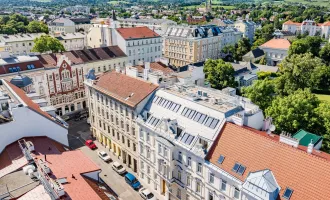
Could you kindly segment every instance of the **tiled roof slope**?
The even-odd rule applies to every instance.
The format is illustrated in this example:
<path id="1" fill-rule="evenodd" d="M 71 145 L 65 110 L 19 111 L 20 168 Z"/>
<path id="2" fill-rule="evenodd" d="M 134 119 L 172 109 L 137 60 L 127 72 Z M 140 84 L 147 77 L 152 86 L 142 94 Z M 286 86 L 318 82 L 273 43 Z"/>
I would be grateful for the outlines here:
<path id="1" fill-rule="evenodd" d="M 159 71 L 164 73 L 165 75 L 170 74 L 174 72 L 171 68 L 160 62 L 153 62 L 151 63 L 150 64 L 150 69 L 153 71 Z M 138 66 L 134 66 L 138 69 L 139 72 L 143 72 L 144 68 L 145 69 L 144 65 L 136 65 Z"/>
<path id="2" fill-rule="evenodd" d="M 132 107 L 134 107 L 140 103 L 144 99 L 159 87 L 154 84 L 135 78 L 127 76 L 117 72 L 113 71 L 103 74 L 96 82 L 94 87 L 100 91 Z"/>
<path id="3" fill-rule="evenodd" d="M 297 25 L 299 26 L 303 23 L 292 22 L 294 21 L 289 20 L 284 23 L 282 24 L 287 25 Z"/>
<path id="4" fill-rule="evenodd" d="M 7 81 L 6 82 L 9 86 L 19 97 L 27 106 L 27 107 L 49 119 L 53 121 L 49 114 L 41 110 L 38 104 L 34 103 L 25 93 L 22 89 L 19 88 Z"/>
<path id="5" fill-rule="evenodd" d="M 68 57 L 72 62 L 73 66 L 75 64 L 79 64 L 97 61 L 102 60 L 106 60 L 113 59 L 119 57 L 124 57 L 127 55 L 117 46 L 110 46 L 106 47 L 97 48 L 81 50 L 70 51 L 54 54 L 46 54 L 38 55 L 38 57 L 40 61 L 45 67 L 46 68 L 52 68 L 56 66 L 57 60 L 60 55 L 64 55 Z"/>
<path id="6" fill-rule="evenodd" d="M 134 27 L 130 28 L 118 28 L 116 29 L 119 34 L 126 40 L 135 39 L 142 39 L 149 38 L 160 37 L 160 35 L 159 35 L 147 27 Z"/>
<path id="7" fill-rule="evenodd" d="M 221 132 L 218 138 L 215 142 L 207 157 L 210 162 L 242 181 L 245 180 L 249 173 L 265 169 L 270 169 L 273 173 L 277 181 L 281 188 L 278 199 L 284 199 L 282 196 L 285 189 L 288 187 L 294 190 L 290 200 L 313 199 L 330 199 L 330 191 L 327 186 L 330 184 L 330 161 L 315 155 L 318 153 L 314 150 L 313 154 L 311 155 L 304 151 L 279 142 L 262 133 L 258 133 L 261 131 L 253 131 L 247 128 L 236 125 L 230 123 L 226 123 Z M 242 177 L 231 170 L 236 162 L 238 162 L 247 167 Z M 217 161 L 220 155 L 226 156 L 221 165 Z"/>
<path id="8" fill-rule="evenodd" d="M 291 44 L 287 39 L 274 39 L 276 38 L 272 39 L 265 43 L 260 46 L 263 47 L 268 48 L 279 49 L 290 49 L 288 48 L 292 45 Z"/>

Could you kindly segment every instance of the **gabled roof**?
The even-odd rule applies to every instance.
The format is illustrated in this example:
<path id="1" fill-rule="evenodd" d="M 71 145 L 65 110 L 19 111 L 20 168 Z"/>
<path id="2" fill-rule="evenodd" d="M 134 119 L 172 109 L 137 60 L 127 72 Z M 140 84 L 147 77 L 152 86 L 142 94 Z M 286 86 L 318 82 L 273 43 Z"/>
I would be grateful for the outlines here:
<path id="1" fill-rule="evenodd" d="M 253 58 L 258 58 L 264 55 L 264 51 L 259 48 L 255 48 L 257 49 L 254 49 L 249 52 L 242 57 Z"/>
<path id="2" fill-rule="evenodd" d="M 116 29 L 119 34 L 126 40 L 137 39 L 155 38 L 157 38 L 161 36 L 147 27 L 134 27 L 130 28 L 118 28 Z"/>
<path id="3" fill-rule="evenodd" d="M 171 68 L 160 62 L 153 62 L 151 63 L 150 64 L 150 69 L 153 71 L 159 71 L 164 73 L 165 75 L 170 74 L 174 72 Z M 138 66 L 133 66 L 137 68 L 139 72 L 144 72 L 142 71 L 146 68 L 145 67 L 144 65 L 136 65 Z"/>
<path id="4" fill-rule="evenodd" d="M 49 119 L 53 121 L 53 120 L 48 113 L 45 112 L 40 109 L 39 105 L 35 103 L 27 96 L 23 90 L 17 87 L 11 83 L 5 80 L 8 85 L 16 94 L 26 105 L 28 108 L 32 110 Z"/>
<path id="5" fill-rule="evenodd" d="M 224 170 L 241 181 L 245 181 L 249 173 L 267 169 L 271 170 L 277 182 L 281 186 L 280 194 L 278 199 L 284 199 L 282 196 L 285 189 L 288 187 L 294 190 L 290 200 L 311 199 L 330 199 L 330 191 L 328 185 L 330 178 L 330 161 L 319 156 L 319 152 L 315 150 L 310 154 L 306 153 L 306 148 L 296 148 L 278 141 L 278 137 L 269 135 L 264 132 L 258 131 L 232 124 L 227 122 L 222 129 L 217 139 L 209 152 L 207 159 L 214 165 Z M 236 162 L 243 164 L 246 168 L 244 175 L 239 175 L 231 170 Z M 226 156 L 221 165 L 217 161 L 220 155 Z"/>
<path id="6" fill-rule="evenodd" d="M 109 46 L 107 47 L 103 47 L 90 49 L 80 50 L 69 51 L 60 53 L 52 54 L 44 54 L 38 55 L 38 57 L 41 63 L 47 68 L 52 68 L 56 66 L 57 60 L 59 56 L 63 55 L 67 56 L 69 60 L 71 60 L 73 65 L 75 64 L 79 64 L 97 61 L 102 60 L 107 60 L 114 59 L 120 57 L 124 57 L 127 55 L 117 46 Z"/>
<path id="7" fill-rule="evenodd" d="M 280 49 L 290 49 L 288 48 L 292 45 L 291 44 L 287 39 L 279 39 L 273 38 L 275 39 L 272 39 L 265 43 L 260 46 L 261 47 L 265 48 Z"/>
<path id="8" fill-rule="evenodd" d="M 282 24 L 285 25 L 295 25 L 299 26 L 303 23 L 292 22 L 294 21 L 288 20 L 290 21 L 286 21 L 286 22 Z"/>
<path id="9" fill-rule="evenodd" d="M 324 23 L 323 22 L 322 26 L 330 26 L 330 21 L 328 21 Z"/>
<path id="10" fill-rule="evenodd" d="M 106 94 L 118 100 L 119 101 L 132 107 L 136 106 L 143 100 L 158 88 L 158 86 L 154 84 L 136 78 L 130 77 L 121 73 L 115 72 L 117 71 L 113 71 L 104 74 L 100 76 L 98 80 L 95 81 L 94 87 L 101 92 Z"/>

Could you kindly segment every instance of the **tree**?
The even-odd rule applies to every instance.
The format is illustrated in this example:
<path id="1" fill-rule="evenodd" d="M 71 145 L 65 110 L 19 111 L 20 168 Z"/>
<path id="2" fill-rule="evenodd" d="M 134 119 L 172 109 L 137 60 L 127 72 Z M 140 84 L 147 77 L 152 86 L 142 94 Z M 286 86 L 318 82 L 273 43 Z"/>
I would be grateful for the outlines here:
<path id="1" fill-rule="evenodd" d="M 44 53 L 50 51 L 53 53 L 61 52 L 65 51 L 65 49 L 61 42 L 59 40 L 48 35 L 43 35 L 34 40 L 34 45 L 31 51 L 33 52 L 37 52 Z"/>
<path id="2" fill-rule="evenodd" d="M 27 27 L 27 31 L 30 33 L 39 33 L 43 32 L 44 33 L 48 33 L 48 29 L 47 25 L 41 22 L 35 21 L 33 21 L 29 23 Z"/>
<path id="3" fill-rule="evenodd" d="M 273 118 L 273 122 L 276 127 L 276 132 L 279 133 L 283 131 L 291 133 L 294 133 L 300 129 L 302 129 L 313 132 L 318 132 L 322 126 L 315 110 L 319 106 L 320 102 L 318 98 L 307 89 L 303 90 L 299 89 L 288 96 L 284 97 L 277 96 L 272 102 L 272 103 L 266 110 L 266 115 Z"/>
<path id="4" fill-rule="evenodd" d="M 257 105 L 264 111 L 270 106 L 274 98 L 274 81 L 267 78 L 263 80 L 258 80 L 254 81 L 253 85 L 246 87 L 242 89 L 243 95 L 244 96 L 248 98 Z"/>
<path id="5" fill-rule="evenodd" d="M 251 49 L 253 50 L 257 48 L 263 44 L 267 42 L 268 41 L 264 38 L 260 38 L 256 40 L 255 41 L 253 44 L 252 48 Z"/>
<path id="6" fill-rule="evenodd" d="M 330 43 L 328 42 L 320 51 L 319 55 L 321 59 L 323 59 L 324 62 L 329 65 L 330 63 Z"/>
<path id="7" fill-rule="evenodd" d="M 289 49 L 289 53 L 288 51 L 289 56 L 295 54 L 302 54 L 310 52 L 314 56 L 318 56 L 320 51 L 320 48 L 322 40 L 321 37 L 317 36 L 307 36 L 307 37 L 295 40 L 293 42 Z"/>
<path id="8" fill-rule="evenodd" d="M 234 60 L 241 61 L 243 56 L 251 50 L 251 46 L 250 41 L 248 38 L 242 38 L 242 39 L 238 41 L 236 51 L 235 49 L 236 56 L 233 56 L 237 58 Z"/>
<path id="9" fill-rule="evenodd" d="M 323 126 L 325 130 L 323 133 L 319 133 L 322 135 L 323 139 L 322 150 L 326 151 L 326 152 L 330 153 L 330 104 L 327 102 L 322 102 L 316 110 L 317 115 L 318 114 L 320 122 Z"/>
<path id="10" fill-rule="evenodd" d="M 236 87 L 237 83 L 235 82 L 234 73 L 235 73 L 234 69 L 230 63 L 225 62 L 221 59 L 216 60 L 210 59 L 208 59 L 205 63 L 204 68 L 204 72 L 206 76 L 206 80 L 210 83 L 212 88 L 221 89 L 222 89 L 226 87 Z"/>
<path id="11" fill-rule="evenodd" d="M 273 38 L 274 29 L 274 25 L 272 24 L 268 24 L 262 27 L 262 38 L 266 39 L 266 41 L 267 41 Z"/>
<path id="12" fill-rule="evenodd" d="M 324 90 L 330 90 L 330 67 L 328 66 L 323 65 L 321 66 L 317 66 L 311 75 L 311 81 L 314 87 L 313 89 Z"/>
<path id="13" fill-rule="evenodd" d="M 318 82 L 314 80 L 318 75 L 321 68 L 319 67 L 324 66 L 322 60 L 316 57 L 313 57 L 311 53 L 305 54 L 295 54 L 290 57 L 287 57 L 280 63 L 281 73 L 280 77 L 276 78 L 276 89 L 277 93 L 283 95 L 292 93 L 300 88 L 302 89 L 307 88 L 315 89 L 318 88 Z"/>

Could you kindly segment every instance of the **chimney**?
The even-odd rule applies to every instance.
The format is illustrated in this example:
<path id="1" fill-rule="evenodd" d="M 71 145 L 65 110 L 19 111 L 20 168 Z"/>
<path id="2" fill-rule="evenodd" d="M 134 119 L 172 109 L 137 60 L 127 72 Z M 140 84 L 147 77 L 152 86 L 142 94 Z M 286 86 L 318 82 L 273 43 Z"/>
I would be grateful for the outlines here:
<path id="1" fill-rule="evenodd" d="M 144 67 L 144 75 L 143 76 L 144 80 L 148 80 L 148 74 L 150 70 L 150 62 L 145 62 Z"/>
<path id="2" fill-rule="evenodd" d="M 299 141 L 296 139 L 291 137 L 291 134 L 284 132 L 283 131 L 280 135 L 280 137 L 279 141 L 281 142 L 297 148 L 299 145 Z"/>
<path id="3" fill-rule="evenodd" d="M 312 139 L 311 141 L 308 145 L 307 149 L 307 153 L 311 154 L 313 151 L 314 146 L 313 141 Z"/>

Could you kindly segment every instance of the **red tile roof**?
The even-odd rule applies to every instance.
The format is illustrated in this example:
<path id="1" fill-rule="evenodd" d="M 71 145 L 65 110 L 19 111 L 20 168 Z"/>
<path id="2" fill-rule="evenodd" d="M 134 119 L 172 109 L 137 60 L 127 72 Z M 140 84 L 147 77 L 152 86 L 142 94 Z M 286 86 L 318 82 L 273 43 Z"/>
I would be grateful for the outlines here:
<path id="1" fill-rule="evenodd" d="M 330 26 L 330 21 L 328 21 L 322 24 L 320 25 L 325 26 Z"/>
<path id="2" fill-rule="evenodd" d="M 39 60 L 35 60 L 37 61 L 31 61 L 18 63 L 2 65 L 0 67 L 0 75 L 5 74 L 12 73 L 14 73 L 9 71 L 9 68 L 16 67 L 20 67 L 20 71 L 25 71 L 30 70 L 27 67 L 27 66 L 33 64 L 35 68 L 33 69 L 43 69 L 44 66 L 43 66 Z"/>
<path id="3" fill-rule="evenodd" d="M 287 20 L 284 24 L 283 22 L 283 25 L 295 25 L 299 26 L 303 23 L 294 22 L 290 20 L 288 22 Z"/>
<path id="4" fill-rule="evenodd" d="M 150 69 L 153 71 L 160 71 L 164 73 L 165 75 L 173 73 L 174 71 L 170 68 L 164 64 L 160 62 L 154 62 L 150 63 Z M 138 66 L 133 66 L 137 68 L 139 72 L 143 72 L 144 68 L 145 69 L 144 65 L 136 65 Z"/>
<path id="5" fill-rule="evenodd" d="M 135 78 L 113 71 L 104 74 L 100 76 L 98 80 L 95 83 L 94 87 L 101 92 L 106 94 L 129 106 L 134 107 L 136 106 L 149 95 L 159 87 L 157 85 Z"/>
<path id="6" fill-rule="evenodd" d="M 251 129 L 228 123 L 226 123 L 206 158 L 212 163 L 242 181 L 244 181 L 250 172 L 266 169 L 270 169 L 273 173 L 277 182 L 281 188 L 278 199 L 283 199 L 282 195 L 287 186 L 294 190 L 290 200 L 313 199 L 330 199 L 330 191 L 328 187 L 330 179 L 330 164 L 329 160 L 319 157 L 319 152 L 315 150 L 309 155 L 304 147 L 304 151 L 285 144 L 278 141 L 278 136 L 274 138 L 261 131 L 252 131 Z M 237 161 L 247 167 L 242 177 L 231 170 Z M 224 162 L 220 165 L 217 161 L 220 155 L 225 156 Z"/>
<path id="7" fill-rule="evenodd" d="M 119 34 L 126 40 L 134 39 L 138 39 L 151 38 L 160 37 L 160 35 L 159 35 L 147 27 L 134 27 L 130 28 L 118 28 L 116 29 Z"/>
<path id="8" fill-rule="evenodd" d="M 277 49 L 290 49 L 288 48 L 292 45 L 291 44 L 287 39 L 279 39 L 273 38 L 275 39 L 272 39 L 265 43 L 261 45 L 261 47 Z"/>
<path id="9" fill-rule="evenodd" d="M 5 80 L 6 82 L 9 86 L 17 95 L 27 106 L 27 107 L 45 117 L 53 121 L 50 115 L 47 113 L 41 110 L 38 104 L 34 103 L 25 93 L 23 90 L 10 83 L 10 82 Z"/>
<path id="10" fill-rule="evenodd" d="M 107 47 L 96 48 L 90 49 L 81 50 L 69 51 L 60 53 L 52 54 L 44 54 L 38 55 L 38 57 L 43 66 L 47 68 L 51 68 L 55 67 L 58 59 L 61 55 L 63 55 L 67 56 L 70 61 L 71 61 L 73 65 L 75 64 L 79 64 L 97 61 L 102 60 L 107 60 L 116 58 L 120 57 L 124 57 L 127 55 L 117 46 L 109 46 Z"/>

